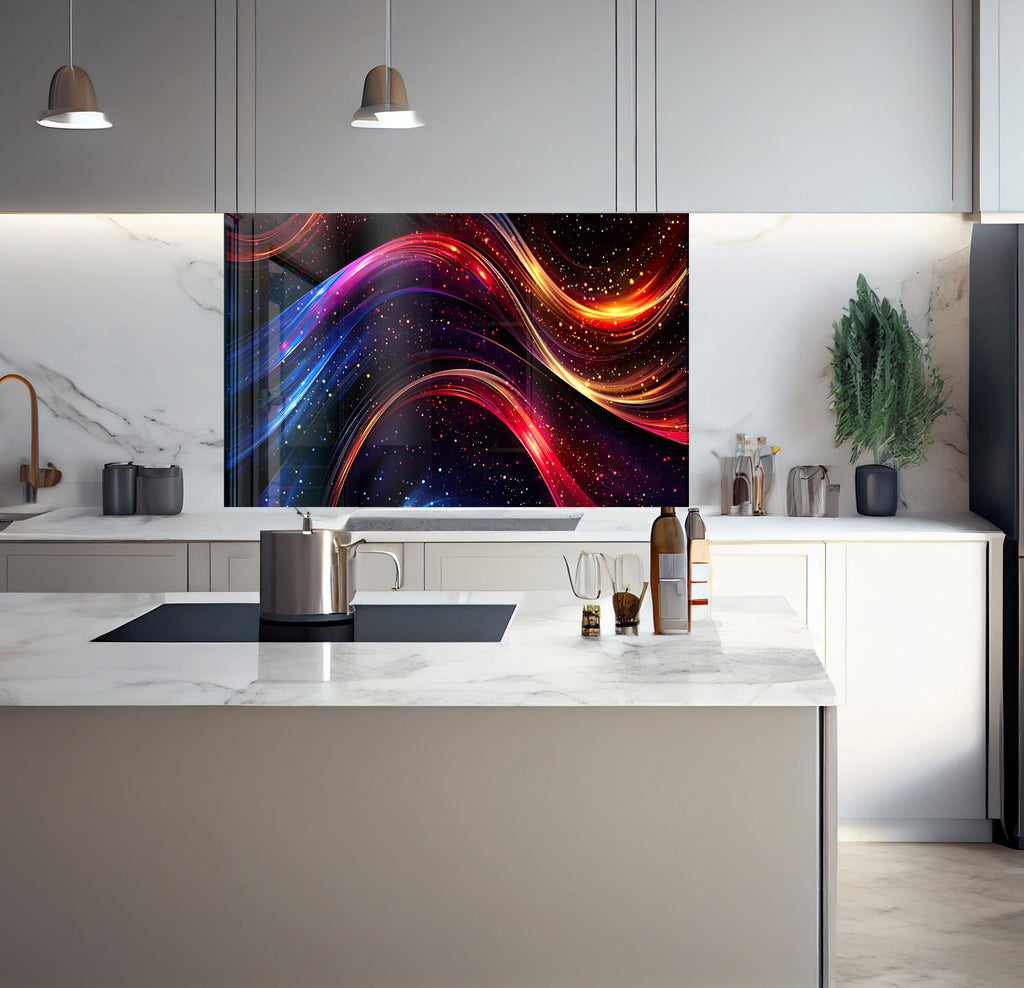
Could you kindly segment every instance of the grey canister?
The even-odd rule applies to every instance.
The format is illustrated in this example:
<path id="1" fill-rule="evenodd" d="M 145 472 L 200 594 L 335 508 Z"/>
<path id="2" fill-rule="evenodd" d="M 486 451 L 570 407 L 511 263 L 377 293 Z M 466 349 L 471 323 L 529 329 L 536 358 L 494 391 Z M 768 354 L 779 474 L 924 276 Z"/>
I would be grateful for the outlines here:
<path id="1" fill-rule="evenodd" d="M 183 505 L 183 479 L 181 467 L 176 465 L 165 466 L 138 466 L 136 508 L 138 513 L 148 514 L 169 515 L 180 513 Z"/>
<path id="2" fill-rule="evenodd" d="M 104 515 L 130 515 L 135 513 L 136 503 L 137 468 L 135 464 L 130 462 L 105 463 L 102 473 L 102 510 Z"/>

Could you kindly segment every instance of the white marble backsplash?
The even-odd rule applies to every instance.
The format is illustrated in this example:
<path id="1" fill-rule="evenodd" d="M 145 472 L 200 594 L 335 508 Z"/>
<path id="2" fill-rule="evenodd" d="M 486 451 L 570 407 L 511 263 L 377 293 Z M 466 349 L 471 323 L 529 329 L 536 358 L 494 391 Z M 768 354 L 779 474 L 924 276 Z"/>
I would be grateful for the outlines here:
<path id="1" fill-rule="evenodd" d="M 904 471 L 902 492 L 912 511 L 967 509 L 967 266 L 970 225 L 961 215 L 755 215 L 693 214 L 690 237 L 691 502 L 718 510 L 719 476 L 716 454 L 730 456 L 737 431 L 764 435 L 783 448 L 769 510 L 783 514 L 785 474 L 794 464 L 825 463 L 842 488 L 842 514 L 853 514 L 853 472 L 848 449 L 833 448 L 833 418 L 827 407 L 831 329 L 852 294 L 859 271 L 880 294 L 902 299 L 918 332 L 933 335 L 936 360 L 950 387 L 951 415 L 940 421 L 927 464 Z M 0 282 L 6 305 L 0 325 L 0 375 L 14 371 L 30 378 L 40 394 L 40 461 L 52 460 L 65 474 L 60 486 L 39 492 L 41 502 L 64 505 L 99 505 L 101 464 L 116 460 L 180 464 L 184 470 L 186 512 L 214 511 L 223 505 L 223 218 L 219 215 L 37 215 L 0 215 Z M 17 466 L 28 459 L 28 408 L 26 390 L 11 382 L 0 388 L 0 505 L 18 501 Z"/>
<path id="2" fill-rule="evenodd" d="M 901 493 L 911 511 L 968 510 L 966 415 L 968 351 L 967 271 L 971 225 L 961 214 L 736 214 L 692 214 L 690 232 L 690 405 L 691 427 L 690 502 L 720 508 L 720 470 L 716 455 L 732 456 L 737 432 L 764 436 L 781 447 L 769 507 L 770 514 L 785 514 L 785 479 L 791 466 L 823 463 L 841 488 L 840 514 L 855 515 L 854 470 L 848 446 L 834 447 L 834 415 L 828 410 L 832 329 L 853 295 L 859 272 L 879 295 L 904 302 L 912 327 L 923 337 L 932 335 L 935 360 L 947 382 L 952 413 L 939 421 L 926 464 L 901 470 Z"/>
<path id="3" fill-rule="evenodd" d="M 219 215 L 45 215 L 0 215 L 0 273 L 6 311 L 0 325 L 0 374 L 14 371 L 28 378 L 37 389 L 40 406 L 40 461 L 53 461 L 65 474 L 57 487 L 40 491 L 39 501 L 64 505 L 99 505 L 102 463 L 120 460 L 157 464 L 178 463 L 183 467 L 186 511 L 207 510 L 223 503 L 223 218 Z M 0 505 L 20 500 L 17 465 L 29 460 L 28 392 L 14 381 L 0 387 Z"/>

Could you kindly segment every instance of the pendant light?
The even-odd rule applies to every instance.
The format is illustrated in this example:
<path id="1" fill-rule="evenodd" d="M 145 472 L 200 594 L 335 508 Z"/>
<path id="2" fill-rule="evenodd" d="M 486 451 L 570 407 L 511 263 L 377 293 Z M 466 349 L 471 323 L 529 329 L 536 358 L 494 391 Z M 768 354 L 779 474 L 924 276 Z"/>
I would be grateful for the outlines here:
<path id="1" fill-rule="evenodd" d="M 45 127 L 67 129 L 103 129 L 113 126 L 105 113 L 98 110 L 93 84 L 87 72 L 73 63 L 73 0 L 69 0 L 69 62 L 55 72 L 50 82 L 48 108 L 39 115 L 37 123 Z"/>
<path id="2" fill-rule="evenodd" d="M 398 129 L 422 127 L 425 123 L 409 105 L 404 81 L 399 71 L 391 66 L 391 0 L 385 0 L 385 64 L 375 66 L 365 77 L 361 106 L 353 115 L 351 123 L 353 127 L 368 127 Z"/>

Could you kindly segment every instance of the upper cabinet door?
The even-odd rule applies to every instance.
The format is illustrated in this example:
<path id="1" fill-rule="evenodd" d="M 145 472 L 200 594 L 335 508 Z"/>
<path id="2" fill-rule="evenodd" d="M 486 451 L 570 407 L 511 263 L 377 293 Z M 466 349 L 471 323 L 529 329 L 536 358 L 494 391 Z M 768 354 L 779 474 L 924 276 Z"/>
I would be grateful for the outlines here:
<path id="1" fill-rule="evenodd" d="M 978 201 L 975 207 L 982 213 L 1024 214 L 1024 0 L 978 0 L 977 30 L 977 113 Z M 1019 221 L 1020 215 L 1007 215 L 1006 221 Z"/>
<path id="2" fill-rule="evenodd" d="M 56 130 L 39 126 L 35 119 L 46 106 L 51 75 L 68 61 L 68 0 L 36 0 L 5 4 L 0 41 L 0 129 L 5 139 L 0 161 L 0 211 L 206 211 L 213 209 L 214 165 L 214 0 L 176 0 L 164 3 L 141 3 L 136 0 L 79 0 L 74 9 L 74 59 L 92 78 L 99 107 L 114 122 L 111 129 L 95 131 Z"/>
<path id="3" fill-rule="evenodd" d="M 266 211 L 598 211 L 615 209 L 616 7 L 614 0 L 445 0 L 392 0 L 392 64 L 404 77 L 411 103 L 427 124 L 420 129 L 391 131 L 350 127 L 351 114 L 359 107 L 365 73 L 384 60 L 384 0 L 255 0 L 254 148 L 246 147 L 246 56 L 239 48 L 239 209 Z M 245 37 L 245 19 L 240 7 L 240 29 Z"/>
<path id="4" fill-rule="evenodd" d="M 971 210 L 970 0 L 777 0 L 761 4 L 740 0 L 680 0 L 657 5 L 657 209 L 669 211 L 960 211 Z"/>

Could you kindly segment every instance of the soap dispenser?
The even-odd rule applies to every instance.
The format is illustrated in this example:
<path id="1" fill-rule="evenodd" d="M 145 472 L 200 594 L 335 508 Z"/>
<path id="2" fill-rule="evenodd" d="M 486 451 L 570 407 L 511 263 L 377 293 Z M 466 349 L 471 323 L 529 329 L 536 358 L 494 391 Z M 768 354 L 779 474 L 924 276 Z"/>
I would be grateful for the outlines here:
<path id="1" fill-rule="evenodd" d="M 651 563 L 650 576 L 655 634 L 677 633 L 687 631 L 687 579 L 685 534 L 674 507 L 662 507 L 660 515 L 654 521 L 651 532 Z"/>

